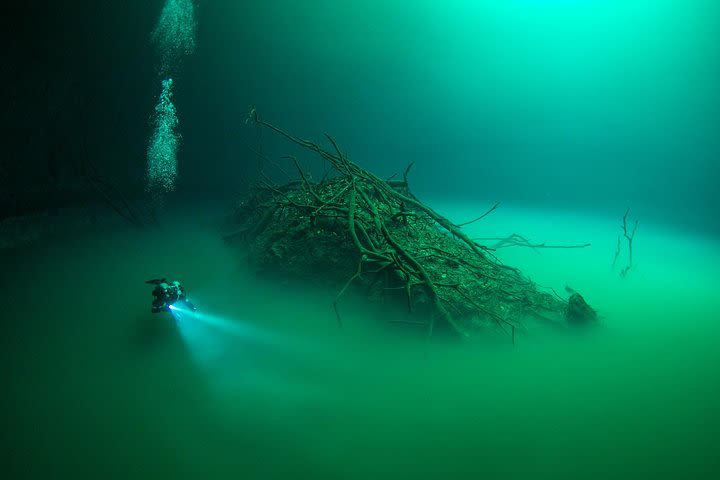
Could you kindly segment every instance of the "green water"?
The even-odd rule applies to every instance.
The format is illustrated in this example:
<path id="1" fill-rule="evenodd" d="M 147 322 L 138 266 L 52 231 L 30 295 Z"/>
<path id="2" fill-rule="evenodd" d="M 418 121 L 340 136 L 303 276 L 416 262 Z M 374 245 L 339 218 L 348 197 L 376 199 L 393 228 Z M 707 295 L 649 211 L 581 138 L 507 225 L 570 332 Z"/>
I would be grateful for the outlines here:
<path id="1" fill-rule="evenodd" d="M 11 478 L 605 478 L 711 478 L 720 471 L 720 379 L 718 270 L 720 249 L 717 241 L 642 223 L 636 238 L 636 269 L 623 281 L 610 268 L 619 218 L 586 218 L 569 213 L 505 208 L 474 227 L 473 235 L 521 233 L 539 241 L 593 242 L 584 250 L 506 250 L 501 255 L 542 284 L 561 290 L 566 283 L 581 291 L 603 316 L 603 328 L 589 335 L 538 334 L 519 338 L 514 348 L 503 338 L 470 345 L 439 337 L 428 346 L 414 326 L 387 324 L 380 311 L 350 297 L 342 302 L 345 332 L 338 332 L 331 306 L 333 292 L 255 279 L 242 269 L 238 253 L 225 247 L 208 214 L 193 215 L 171 227 L 148 232 L 118 231 L 53 244 L 3 258 L 1 281 L 5 317 L 2 349 L 5 464 Z M 199 307 L 242 329 L 208 331 L 149 314 L 150 290 L 142 281 L 160 275 L 182 278 Z M 470 217 L 485 205 L 434 204 L 457 220 Z"/>

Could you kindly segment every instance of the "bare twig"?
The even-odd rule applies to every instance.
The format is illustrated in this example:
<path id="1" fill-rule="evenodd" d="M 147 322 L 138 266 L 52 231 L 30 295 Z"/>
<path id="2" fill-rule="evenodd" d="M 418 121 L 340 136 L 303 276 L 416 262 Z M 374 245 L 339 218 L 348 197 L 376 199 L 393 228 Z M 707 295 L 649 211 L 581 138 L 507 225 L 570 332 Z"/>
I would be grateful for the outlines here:
<path id="1" fill-rule="evenodd" d="M 460 227 L 471 224 L 475 222 L 480 220 L 492 212 L 499 206 L 499 202 L 496 202 L 491 208 L 484 213 L 478 217 L 472 220 L 462 223 L 456 225 Z"/>
<path id="2" fill-rule="evenodd" d="M 630 209 L 629 206 L 623 216 L 622 223 L 623 234 L 628 244 L 628 264 L 620 273 L 621 277 L 625 277 L 630 270 L 632 269 L 633 265 L 633 242 L 634 238 L 637 228 L 638 224 L 638 220 L 635 220 L 631 231 L 628 231 L 627 218 L 629 214 Z"/>
<path id="3" fill-rule="evenodd" d="M 493 249 L 497 249 L 509 247 L 526 247 L 534 249 L 544 248 L 545 249 L 570 249 L 585 248 L 592 245 L 589 243 L 573 245 L 548 245 L 543 242 L 534 244 L 519 234 L 514 233 L 506 237 L 475 237 L 474 240 L 495 240 L 498 242 L 493 247 Z"/>
<path id="4" fill-rule="evenodd" d="M 416 163 L 413 161 L 411 161 L 406 168 L 403 174 L 403 180 L 406 186 L 407 184 L 408 186 L 408 176 L 410 171 L 414 165 Z"/>

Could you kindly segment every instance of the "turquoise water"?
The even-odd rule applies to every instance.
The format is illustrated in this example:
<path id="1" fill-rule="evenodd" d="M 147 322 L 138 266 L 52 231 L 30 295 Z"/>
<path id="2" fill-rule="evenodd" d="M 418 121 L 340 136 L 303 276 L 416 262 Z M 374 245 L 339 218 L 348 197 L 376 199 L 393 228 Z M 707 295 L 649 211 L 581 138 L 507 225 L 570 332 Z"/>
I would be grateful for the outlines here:
<path id="1" fill-rule="evenodd" d="M 11 216 L 0 225 L 0 343 L 3 478 L 314 478 L 342 479 L 535 478 L 720 478 L 720 197 L 717 186 L 720 175 L 720 3 L 716 0 L 294 0 L 166 2 L 58 2 L 57 10 L 34 6 L 10 57 L 28 64 L 8 69 L 8 139 L 0 173 L 0 216 Z M 257 180 L 288 181 L 282 169 L 295 173 L 289 154 L 317 181 L 327 170 L 321 160 L 244 120 L 253 104 L 261 118 L 296 135 L 328 145 L 322 133 L 331 134 L 348 158 L 380 177 L 400 176 L 411 161 L 410 190 L 438 211 L 462 223 L 502 201 L 499 210 L 465 228 L 470 236 L 499 237 L 517 233 L 535 242 L 559 245 L 592 243 L 585 249 L 501 249 L 497 256 L 563 296 L 566 286 L 579 291 L 601 316 L 601 326 L 582 334 L 531 330 L 515 339 L 490 336 L 466 342 L 438 334 L 428 342 L 422 329 L 397 322 L 405 313 L 347 295 L 339 303 L 345 328 L 338 330 L 332 304 L 337 291 L 310 284 L 258 278 L 244 267 L 241 250 L 223 245 L 220 221 L 231 207 L 206 206 L 203 199 L 231 198 Z M 149 186 L 163 226 L 140 231 L 116 226 L 106 205 L 85 205 L 98 193 L 87 180 L 95 175 L 119 188 L 101 192 L 147 207 Z M 144 280 L 165 276 L 182 280 L 200 310 L 197 317 L 150 315 L 151 290 Z M 638 222 L 633 270 L 623 279 L 612 265 L 622 215 L 627 207 Z M 82 218 L 63 218 L 76 199 L 87 212 Z M 44 242 L 44 237 L 62 231 L 75 233 Z M 251 148 L 267 156 L 281 168 L 259 159 Z"/>
<path id="2" fill-rule="evenodd" d="M 625 280 L 610 270 L 620 219 L 507 206 L 471 227 L 473 235 L 504 235 L 515 232 L 538 241 L 593 244 L 582 250 L 500 250 L 504 260 L 525 270 L 535 281 L 560 291 L 567 284 L 580 291 L 602 316 L 602 328 L 583 336 L 542 333 L 519 337 L 514 349 L 503 337 L 474 345 L 437 337 L 428 345 L 413 326 L 386 323 L 389 315 L 350 297 L 341 303 L 346 329 L 338 332 L 331 304 L 334 292 L 288 283 L 261 281 L 244 271 L 239 253 L 225 247 L 213 222 L 218 210 L 189 215 L 174 226 L 147 232 L 115 231 L 41 247 L 6 259 L 0 282 L 6 297 L 3 339 L 5 442 L 12 478 L 298 478 L 608 478 L 712 478 L 720 469 L 717 453 L 720 430 L 720 369 L 717 272 L 720 265 L 719 241 L 641 222 L 636 238 L 636 267 Z M 150 290 L 143 280 L 165 274 L 183 279 L 197 305 L 214 324 L 149 314 Z M 432 204 L 458 222 L 486 209 L 486 204 Z"/>

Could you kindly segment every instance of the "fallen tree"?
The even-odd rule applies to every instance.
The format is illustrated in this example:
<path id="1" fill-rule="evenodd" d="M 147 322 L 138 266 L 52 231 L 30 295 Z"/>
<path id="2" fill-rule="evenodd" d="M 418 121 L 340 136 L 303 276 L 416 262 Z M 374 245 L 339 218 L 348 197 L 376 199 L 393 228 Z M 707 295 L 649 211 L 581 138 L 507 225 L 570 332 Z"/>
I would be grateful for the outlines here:
<path id="1" fill-rule="evenodd" d="M 414 196 L 408 186 L 408 176 L 412 163 L 405 170 L 402 180 L 382 179 L 348 159 L 331 137 L 326 135 L 332 149 L 326 149 L 315 143 L 295 136 L 259 118 L 253 109 L 250 119 L 259 127 L 268 129 L 301 147 L 314 152 L 330 165 L 332 172 L 317 183 L 304 171 L 295 157 L 290 157 L 298 173 L 297 179 L 279 186 L 266 176 L 256 184 L 247 198 L 237 206 L 231 221 L 235 230 L 224 238 L 229 242 L 241 240 L 249 247 L 249 261 L 259 270 L 280 270 L 281 274 L 336 286 L 337 292 L 334 303 L 338 324 L 342 327 L 342 318 L 338 303 L 349 288 L 361 288 L 368 297 L 378 299 L 393 293 L 402 298 L 410 312 L 417 314 L 419 324 L 425 325 L 429 337 L 439 323 L 446 325 L 464 337 L 477 335 L 490 329 L 501 329 L 515 342 L 516 331 L 524 331 L 530 321 L 561 327 L 568 325 L 568 311 L 572 316 L 572 324 L 583 323 L 576 308 L 569 309 L 569 303 L 551 291 L 544 291 L 515 268 L 504 264 L 493 254 L 493 250 L 469 237 L 461 228 Z M 490 210 L 473 221 L 477 221 L 496 208 L 497 203 Z"/>

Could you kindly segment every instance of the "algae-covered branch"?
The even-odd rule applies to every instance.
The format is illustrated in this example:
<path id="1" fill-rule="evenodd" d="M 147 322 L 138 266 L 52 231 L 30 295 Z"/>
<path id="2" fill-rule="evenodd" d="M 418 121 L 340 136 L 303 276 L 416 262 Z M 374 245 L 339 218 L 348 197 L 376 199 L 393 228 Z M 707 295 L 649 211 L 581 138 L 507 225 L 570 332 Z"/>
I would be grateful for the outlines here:
<path id="1" fill-rule="evenodd" d="M 297 170 L 297 179 L 281 185 L 266 178 L 255 185 L 250 194 L 236 209 L 232 217 L 234 231 L 225 238 L 229 241 L 244 241 L 248 247 L 250 263 L 261 271 L 279 271 L 282 275 L 324 283 L 336 289 L 335 306 L 338 323 L 342 326 L 340 299 L 351 289 L 378 301 L 390 292 L 400 292 L 407 309 L 426 326 L 428 336 L 440 325 L 448 326 L 464 337 L 481 335 L 489 330 L 502 330 L 514 341 L 516 333 L 524 332 L 531 322 L 563 327 L 568 324 L 568 311 L 574 324 L 593 320 L 580 315 L 576 304 L 570 304 L 550 291 L 543 291 L 517 269 L 504 264 L 494 256 L 492 250 L 472 239 L 457 225 L 414 196 L 408 185 L 409 166 L 401 180 L 388 180 L 379 177 L 350 160 L 330 136 L 326 136 L 330 148 L 297 137 L 263 120 L 252 111 L 253 122 L 320 156 L 331 167 L 332 173 L 317 182 L 310 177 L 295 158 L 291 157 Z"/>

